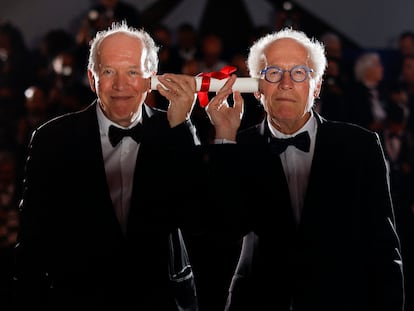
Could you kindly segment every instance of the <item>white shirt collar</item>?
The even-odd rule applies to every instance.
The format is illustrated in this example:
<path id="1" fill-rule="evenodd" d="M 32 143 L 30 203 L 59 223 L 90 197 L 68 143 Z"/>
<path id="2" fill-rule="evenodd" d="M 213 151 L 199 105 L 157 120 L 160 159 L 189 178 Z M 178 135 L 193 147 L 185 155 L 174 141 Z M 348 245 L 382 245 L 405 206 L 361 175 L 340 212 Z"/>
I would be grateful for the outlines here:
<path id="1" fill-rule="evenodd" d="M 104 136 L 108 134 L 109 126 L 112 125 L 122 128 L 125 128 L 107 118 L 103 112 L 99 104 L 100 103 L 97 103 L 96 108 L 99 127 L 99 128 L 101 136 L 104 135 Z M 142 122 L 142 109 L 140 109 L 138 117 L 134 120 L 134 122 L 127 128 L 131 128 L 137 124 Z"/>
<path id="2" fill-rule="evenodd" d="M 285 134 L 279 131 L 275 128 L 272 125 L 268 118 L 267 120 L 269 128 L 270 131 L 273 136 L 280 138 L 286 138 L 294 136 L 302 132 L 307 131 L 308 131 L 311 138 L 315 137 L 317 128 L 317 121 L 315 116 L 312 110 L 310 111 L 311 115 L 309 119 L 304 125 L 304 126 L 294 133 L 292 134 Z"/>

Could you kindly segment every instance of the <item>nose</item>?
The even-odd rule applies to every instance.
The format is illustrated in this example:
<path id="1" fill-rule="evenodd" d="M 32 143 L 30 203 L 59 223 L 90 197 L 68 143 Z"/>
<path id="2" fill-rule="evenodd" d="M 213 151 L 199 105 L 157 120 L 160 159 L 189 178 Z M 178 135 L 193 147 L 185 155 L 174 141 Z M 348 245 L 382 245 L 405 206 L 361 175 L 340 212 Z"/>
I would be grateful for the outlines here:
<path id="1" fill-rule="evenodd" d="M 279 87 L 283 89 L 288 89 L 293 87 L 294 82 L 291 77 L 290 74 L 290 72 L 286 70 L 286 71 L 283 72 L 282 79 L 280 80 Z"/>
<path id="2" fill-rule="evenodd" d="M 127 78 L 120 74 L 118 74 L 114 77 L 113 84 L 113 89 L 118 90 L 123 90 L 125 87 L 127 83 Z"/>

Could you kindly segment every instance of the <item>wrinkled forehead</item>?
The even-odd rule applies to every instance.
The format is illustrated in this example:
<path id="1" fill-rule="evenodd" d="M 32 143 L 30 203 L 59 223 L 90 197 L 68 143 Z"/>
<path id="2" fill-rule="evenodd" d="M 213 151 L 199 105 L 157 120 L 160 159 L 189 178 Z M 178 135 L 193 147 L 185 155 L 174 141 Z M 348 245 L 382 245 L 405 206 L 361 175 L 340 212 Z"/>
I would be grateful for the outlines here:
<path id="1" fill-rule="evenodd" d="M 128 60 L 133 61 L 139 63 L 142 61 L 143 52 L 143 45 L 142 41 L 138 38 L 124 33 L 115 33 L 117 34 L 112 34 L 102 40 L 98 50 L 98 63 L 105 62 L 109 60 L 113 61 L 120 60 Z"/>
<path id="2" fill-rule="evenodd" d="M 264 50 L 264 58 L 265 66 L 276 65 L 284 68 L 285 69 L 291 68 L 292 66 L 299 65 L 304 65 L 309 66 L 310 59 L 309 54 L 307 50 L 302 44 L 295 40 L 290 38 L 283 38 L 275 41 L 269 44 Z"/>
<path id="3" fill-rule="evenodd" d="M 129 34 L 122 32 L 114 33 L 109 35 L 105 38 L 104 38 L 100 44 L 99 49 L 101 52 L 105 50 L 122 52 L 124 48 L 125 49 L 138 51 L 140 52 L 143 47 L 143 43 L 139 38 Z"/>

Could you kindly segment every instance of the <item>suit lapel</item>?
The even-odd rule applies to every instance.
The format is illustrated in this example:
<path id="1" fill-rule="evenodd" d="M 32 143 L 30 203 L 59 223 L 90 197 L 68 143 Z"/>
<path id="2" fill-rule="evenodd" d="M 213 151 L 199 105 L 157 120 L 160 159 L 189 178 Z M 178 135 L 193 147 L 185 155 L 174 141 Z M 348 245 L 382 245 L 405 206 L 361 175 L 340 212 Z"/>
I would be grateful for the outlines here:
<path id="1" fill-rule="evenodd" d="M 319 196 L 324 194 L 321 190 L 325 181 L 325 175 L 326 168 L 329 164 L 332 153 L 326 151 L 329 146 L 328 139 L 329 141 L 329 132 L 326 127 L 326 121 L 317 114 L 315 114 L 318 124 L 314 151 L 306 194 L 305 193 L 304 205 L 302 210 L 301 223 L 305 222 L 308 218 L 308 210 L 312 209 L 311 215 L 318 215 L 318 208 L 320 205 L 321 198 Z"/>
<path id="2" fill-rule="evenodd" d="M 95 196 L 101 198 L 94 206 L 90 206 L 93 213 L 100 214 L 102 218 L 106 216 L 106 220 L 101 219 L 106 223 L 111 225 L 115 231 L 119 231 L 121 234 L 121 229 L 115 213 L 107 182 L 102 150 L 99 127 L 96 112 L 96 102 L 94 104 L 88 107 L 80 121 L 79 131 L 77 134 L 82 146 L 86 165 L 83 167 L 85 176 L 93 176 L 93 180 L 91 180 L 91 191 L 95 191 Z"/>

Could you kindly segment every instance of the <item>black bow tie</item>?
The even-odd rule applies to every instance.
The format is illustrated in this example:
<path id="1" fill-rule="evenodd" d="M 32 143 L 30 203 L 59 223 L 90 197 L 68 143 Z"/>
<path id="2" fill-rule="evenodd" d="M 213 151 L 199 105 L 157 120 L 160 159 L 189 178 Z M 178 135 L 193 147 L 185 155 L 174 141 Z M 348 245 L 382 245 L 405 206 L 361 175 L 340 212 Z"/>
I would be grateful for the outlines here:
<path id="1" fill-rule="evenodd" d="M 309 152 L 310 146 L 310 141 L 309 132 L 305 131 L 293 137 L 287 138 L 280 138 L 272 137 L 270 138 L 270 142 L 271 150 L 278 155 L 285 151 L 286 149 L 289 145 L 293 145 L 297 148 L 305 152 Z"/>
<path id="2" fill-rule="evenodd" d="M 135 126 L 129 129 L 124 129 L 111 125 L 110 125 L 108 134 L 109 138 L 110 141 L 113 147 L 114 147 L 121 141 L 123 137 L 128 136 L 132 138 L 138 143 L 140 142 L 141 134 L 141 127 L 142 127 L 141 123 L 140 123 Z"/>

